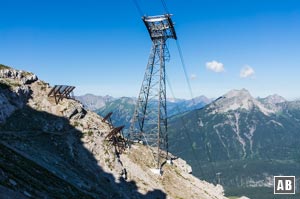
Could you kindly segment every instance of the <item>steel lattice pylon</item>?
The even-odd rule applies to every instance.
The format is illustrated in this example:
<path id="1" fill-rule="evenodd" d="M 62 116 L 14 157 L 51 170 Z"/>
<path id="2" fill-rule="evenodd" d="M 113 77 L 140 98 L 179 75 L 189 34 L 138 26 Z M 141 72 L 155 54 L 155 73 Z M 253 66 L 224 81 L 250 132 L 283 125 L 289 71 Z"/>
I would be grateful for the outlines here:
<path id="1" fill-rule="evenodd" d="M 177 39 L 173 23 L 171 19 L 171 15 L 167 14 L 166 15 L 143 17 L 144 22 L 150 35 L 152 42 L 152 46 L 146 70 L 133 116 L 129 133 L 130 138 L 132 141 L 139 140 L 144 141 L 152 150 L 156 163 L 157 169 L 160 169 L 161 165 L 161 157 L 167 157 L 168 153 L 167 115 L 166 102 L 166 84 L 165 61 L 169 61 L 169 53 L 166 44 L 166 40 L 169 38 Z"/>

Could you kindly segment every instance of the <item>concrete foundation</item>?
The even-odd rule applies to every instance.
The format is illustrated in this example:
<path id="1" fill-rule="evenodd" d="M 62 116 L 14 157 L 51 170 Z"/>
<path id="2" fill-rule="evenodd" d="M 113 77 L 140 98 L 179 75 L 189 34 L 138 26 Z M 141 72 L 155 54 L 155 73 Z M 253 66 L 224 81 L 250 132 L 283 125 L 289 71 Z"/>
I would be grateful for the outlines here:
<path id="1" fill-rule="evenodd" d="M 163 174 L 162 173 L 161 169 L 154 168 L 156 169 L 149 169 L 153 172 L 152 173 L 159 175 Z"/>

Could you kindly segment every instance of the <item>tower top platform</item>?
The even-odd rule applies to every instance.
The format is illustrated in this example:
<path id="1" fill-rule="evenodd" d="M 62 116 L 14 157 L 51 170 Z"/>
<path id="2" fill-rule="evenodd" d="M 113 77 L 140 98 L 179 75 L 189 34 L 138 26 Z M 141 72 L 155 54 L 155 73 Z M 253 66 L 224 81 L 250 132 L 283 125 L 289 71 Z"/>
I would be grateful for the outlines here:
<path id="1" fill-rule="evenodd" d="M 172 38 L 176 40 L 177 40 L 176 31 L 175 33 L 174 24 L 171 18 L 171 14 L 164 14 L 166 15 L 150 16 L 145 16 L 142 18 L 146 26 L 148 31 L 151 38 L 151 40 L 164 39 Z"/>

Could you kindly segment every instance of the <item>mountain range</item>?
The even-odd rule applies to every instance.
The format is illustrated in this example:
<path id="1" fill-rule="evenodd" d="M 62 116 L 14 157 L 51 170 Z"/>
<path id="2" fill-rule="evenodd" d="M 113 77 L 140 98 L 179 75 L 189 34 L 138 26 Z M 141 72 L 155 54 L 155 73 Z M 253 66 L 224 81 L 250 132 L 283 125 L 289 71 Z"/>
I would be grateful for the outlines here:
<path id="1" fill-rule="evenodd" d="M 169 119 L 169 147 L 171 152 L 187 160 L 192 166 L 194 175 L 212 182 L 218 182 L 224 186 L 228 195 L 236 195 L 243 194 L 251 198 L 264 198 L 268 199 L 273 197 L 273 176 L 280 175 L 300 176 L 300 150 L 299 146 L 300 140 L 300 101 L 287 101 L 282 97 L 278 95 L 272 95 L 265 98 L 253 98 L 245 88 L 241 90 L 232 90 L 202 108 L 174 116 Z"/>
<path id="2" fill-rule="evenodd" d="M 76 99 L 82 102 L 86 108 L 95 112 L 104 117 L 111 112 L 113 113 L 111 117 L 112 123 L 117 126 L 125 125 L 124 131 L 126 132 L 130 125 L 130 121 L 133 115 L 134 110 L 136 102 L 136 98 L 132 97 L 127 97 L 115 98 L 107 95 L 105 96 L 97 96 L 90 94 L 80 96 L 76 96 Z M 199 96 L 189 100 L 183 99 L 175 99 L 171 98 L 167 99 L 167 111 L 169 116 L 170 116 L 197 109 L 202 107 L 210 103 L 213 99 L 208 98 L 204 96 Z"/>

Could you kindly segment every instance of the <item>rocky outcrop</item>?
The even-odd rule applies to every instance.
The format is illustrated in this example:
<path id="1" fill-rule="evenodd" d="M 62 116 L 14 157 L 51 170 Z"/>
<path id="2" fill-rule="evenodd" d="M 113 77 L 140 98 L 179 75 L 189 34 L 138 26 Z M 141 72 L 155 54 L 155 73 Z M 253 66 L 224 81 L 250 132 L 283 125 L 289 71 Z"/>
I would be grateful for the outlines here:
<path id="1" fill-rule="evenodd" d="M 75 119 L 82 119 L 87 113 L 88 112 L 84 109 L 82 104 L 74 104 L 76 105 L 72 105 L 74 106 L 69 109 L 71 110 L 68 110 L 65 114 L 66 117 L 70 119 L 74 118 Z"/>
<path id="2" fill-rule="evenodd" d="M 37 76 L 33 74 L 13 69 L 9 68 L 0 69 L 0 124 L 4 122 L 5 122 L 6 118 L 10 116 L 12 113 L 18 109 L 23 108 L 27 101 L 30 96 L 30 89 L 28 84 L 33 83 L 31 82 L 37 81 Z M 10 91 L 6 90 L 9 88 Z"/>
<path id="3" fill-rule="evenodd" d="M 0 78 L 14 79 L 17 80 L 21 81 L 24 84 L 30 84 L 38 80 L 38 77 L 34 74 L 22 71 L 9 68 L 8 69 L 4 69 L 0 70 Z"/>
<path id="4" fill-rule="evenodd" d="M 21 79 L 22 77 L 22 71 L 16 70 L 9 68 L 5 69 L 0 70 L 0 78 L 4 78 L 17 79 Z"/>
<path id="5" fill-rule="evenodd" d="M 184 172 L 190 174 L 192 174 L 192 168 L 189 164 L 188 165 L 186 161 L 180 158 L 177 158 L 171 162 L 175 165 L 177 165 L 175 166 L 179 168 Z"/>

